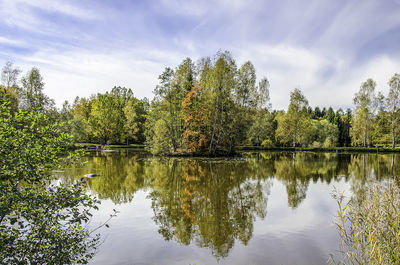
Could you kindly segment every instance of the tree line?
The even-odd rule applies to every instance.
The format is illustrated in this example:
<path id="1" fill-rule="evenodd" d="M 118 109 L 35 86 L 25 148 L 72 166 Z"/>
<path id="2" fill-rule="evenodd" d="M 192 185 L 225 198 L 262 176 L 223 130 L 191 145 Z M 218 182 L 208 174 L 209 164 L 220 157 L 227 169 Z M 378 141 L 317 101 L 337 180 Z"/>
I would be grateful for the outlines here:
<path id="1" fill-rule="evenodd" d="M 53 101 L 43 93 L 44 82 L 39 70 L 35 67 L 19 80 L 20 71 L 9 62 L 3 67 L 1 91 L 2 95 L 10 98 L 14 109 L 37 110 L 44 112 L 54 120 L 66 122 L 65 130 L 72 133 L 76 142 L 109 144 L 114 143 L 144 143 L 151 152 L 161 154 L 180 152 L 198 153 L 211 155 L 222 154 L 232 154 L 238 146 L 258 146 L 271 147 L 275 146 L 308 147 L 363 146 L 385 145 L 389 144 L 394 148 L 398 142 L 400 113 L 400 75 L 396 73 L 388 82 L 390 92 L 385 96 L 376 90 L 377 83 L 371 79 L 364 81 L 353 97 L 354 109 L 312 108 L 307 99 L 300 89 L 291 90 L 288 110 L 273 110 L 270 102 L 269 81 L 265 76 L 257 80 L 255 67 L 249 60 L 239 67 L 230 53 L 221 51 L 210 57 L 204 57 L 195 62 L 189 58 L 184 59 L 175 69 L 168 67 L 158 76 L 158 84 L 154 90 L 154 97 L 152 101 L 136 98 L 130 88 L 114 87 L 109 92 L 93 95 L 88 98 L 76 98 L 72 104 L 65 102 L 59 111 Z"/>

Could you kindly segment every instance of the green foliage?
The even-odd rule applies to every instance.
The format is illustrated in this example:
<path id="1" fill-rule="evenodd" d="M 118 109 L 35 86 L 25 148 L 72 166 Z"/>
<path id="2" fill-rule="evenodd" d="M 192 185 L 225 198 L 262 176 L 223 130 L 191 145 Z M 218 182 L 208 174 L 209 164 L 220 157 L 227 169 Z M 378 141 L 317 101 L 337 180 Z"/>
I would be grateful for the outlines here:
<path id="1" fill-rule="evenodd" d="M 280 112 L 276 117 L 278 124 L 276 132 L 276 137 L 279 142 L 286 144 L 292 143 L 295 148 L 297 142 L 306 146 L 308 142 L 308 137 L 307 128 L 310 128 L 310 118 L 308 112 L 307 113 L 308 102 L 307 100 L 300 90 L 296 88 L 290 95 L 290 102 L 289 107 L 287 113 Z"/>
<path id="2" fill-rule="evenodd" d="M 102 94 L 98 94 L 92 105 L 89 121 L 90 130 L 94 135 L 102 140 L 103 144 L 109 144 L 113 142 L 120 142 L 123 137 L 124 132 L 124 128 L 125 118 L 123 111 L 123 102 L 121 102 L 121 98 L 115 94 L 106 92 L 108 93 Z"/>
<path id="3" fill-rule="evenodd" d="M 400 122 L 400 75 L 396 73 L 390 80 L 389 83 L 390 89 L 388 95 L 386 99 L 386 107 L 389 117 L 391 125 L 392 143 L 392 147 L 395 148 L 396 140 L 399 134 L 400 128 L 399 124 Z"/>
<path id="4" fill-rule="evenodd" d="M 155 124 L 154 131 L 153 141 L 150 151 L 154 154 L 162 154 L 169 153 L 171 149 L 171 145 L 168 139 L 170 139 L 170 131 L 166 123 L 163 119 L 158 119 Z"/>
<path id="5" fill-rule="evenodd" d="M 247 133 L 248 140 L 254 145 L 258 146 L 265 141 L 268 140 L 272 143 L 272 139 L 274 139 L 274 128 L 273 124 L 274 118 L 273 114 L 265 110 L 258 110 L 254 116 L 254 119 Z M 263 144 L 260 145 L 264 146 Z"/>
<path id="6" fill-rule="evenodd" d="M 47 113 L 55 108 L 54 105 L 55 105 L 54 100 L 50 99 L 48 96 L 43 93 L 44 86 L 44 82 L 39 69 L 34 66 L 21 80 L 22 85 L 22 89 L 21 93 L 22 97 L 22 106 L 24 110 L 31 111 L 40 111 L 44 113 Z"/>
<path id="7" fill-rule="evenodd" d="M 134 142 L 139 143 L 143 143 L 145 139 L 144 133 L 145 127 L 146 116 L 147 114 L 146 110 L 148 102 L 139 100 L 133 96 L 127 101 L 125 106 L 123 110 L 126 120 L 124 126 L 125 132 L 127 133 L 126 137 L 131 138 Z"/>
<path id="8" fill-rule="evenodd" d="M 273 142 L 269 139 L 267 139 L 265 140 L 261 143 L 262 148 L 263 147 L 272 147 L 274 146 Z"/>
<path id="9" fill-rule="evenodd" d="M 352 199 L 346 203 L 342 195 L 336 195 L 339 209 L 337 225 L 341 238 L 341 251 L 344 259 L 338 264 L 399 264 L 400 260 L 400 190 L 397 182 L 391 182 L 384 184 L 376 184 L 368 188 L 365 193 L 366 197 L 360 201 Z"/>
<path id="10" fill-rule="evenodd" d="M 89 119 L 94 99 L 89 99 L 76 97 L 72 106 L 70 112 L 72 116 L 71 123 L 71 133 L 74 137 L 75 142 L 89 142 L 93 138 L 93 134 L 90 128 L 89 123 Z"/>
<path id="11" fill-rule="evenodd" d="M 5 65 L 2 70 L 1 77 L 2 84 L 0 87 L 0 96 L 3 97 L 7 97 L 9 100 L 11 104 L 11 110 L 15 112 L 18 108 L 21 98 L 20 91 L 21 93 L 20 89 L 17 84 L 18 80 L 18 77 L 21 72 L 21 70 L 17 68 L 14 67 L 12 62 L 8 61 Z"/>
<path id="12" fill-rule="evenodd" d="M 369 79 L 362 84 L 359 91 L 355 95 L 353 100 L 356 107 L 354 113 L 351 133 L 353 138 L 353 144 L 366 146 L 371 144 L 371 131 L 373 127 L 373 120 L 379 101 L 379 97 L 375 93 L 376 82 L 371 79 Z"/>
<path id="13" fill-rule="evenodd" d="M 76 155 L 65 152 L 72 139 L 70 135 L 63 133 L 61 124 L 52 124 L 47 116 L 39 112 L 27 112 L 19 111 L 11 114 L 9 101 L 1 101 L 0 108 L 0 170 L 0 260 L 8 264 L 56 264 L 87 263 L 94 254 L 99 242 L 99 235 L 92 235 L 86 227 L 91 215 L 90 210 L 97 208 L 97 200 L 87 195 L 79 182 L 70 186 L 62 184 L 53 183 L 50 175 L 52 170 L 62 167 L 73 161 Z"/>

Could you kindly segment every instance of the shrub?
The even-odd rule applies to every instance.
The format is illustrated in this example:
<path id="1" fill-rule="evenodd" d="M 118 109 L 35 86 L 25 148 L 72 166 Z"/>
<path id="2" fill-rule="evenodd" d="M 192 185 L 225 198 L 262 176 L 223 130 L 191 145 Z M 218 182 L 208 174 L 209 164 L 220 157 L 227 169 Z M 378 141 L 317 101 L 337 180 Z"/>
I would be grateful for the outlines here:
<path id="1" fill-rule="evenodd" d="M 264 140 L 261 144 L 262 147 L 273 147 L 273 142 L 269 139 L 265 139 L 267 140 Z"/>
<path id="2" fill-rule="evenodd" d="M 90 211 L 97 208 L 98 200 L 86 194 L 82 186 L 78 183 L 72 185 L 54 184 L 51 177 L 51 171 L 64 165 L 74 159 L 74 155 L 66 150 L 73 137 L 62 132 L 62 124 L 52 124 L 46 116 L 38 112 L 27 112 L 17 111 L 12 114 L 9 101 L 0 100 L 0 234 L 0 264 L 86 264 L 94 254 L 99 242 L 99 235 L 92 235 L 86 226 L 89 221 L 91 215 Z"/>

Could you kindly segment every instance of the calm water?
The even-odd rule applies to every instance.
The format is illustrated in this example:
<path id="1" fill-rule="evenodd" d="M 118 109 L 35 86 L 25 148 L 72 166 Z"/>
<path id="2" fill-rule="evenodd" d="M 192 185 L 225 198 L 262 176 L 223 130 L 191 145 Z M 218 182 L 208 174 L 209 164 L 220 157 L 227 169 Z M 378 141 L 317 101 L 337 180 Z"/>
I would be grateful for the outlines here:
<path id="1" fill-rule="evenodd" d="M 398 154 L 355 154 L 274 152 L 270 153 L 249 153 L 240 158 L 232 159 L 180 158 L 158 158 L 142 153 L 122 151 L 110 153 L 98 153 L 86 158 L 88 162 L 84 167 L 66 170 L 63 180 L 68 182 L 87 173 L 98 173 L 102 175 L 94 179 L 87 179 L 88 190 L 102 200 L 100 211 L 95 214 L 91 225 L 95 225 L 107 219 L 113 208 L 121 212 L 109 222 L 110 228 L 101 231 L 105 241 L 91 264 L 196 264 L 259 264 L 326 264 L 330 254 L 337 254 L 339 236 L 334 224 L 337 205 L 330 195 L 336 189 L 361 199 L 366 187 L 375 179 L 384 180 L 400 175 L 400 158 Z"/>

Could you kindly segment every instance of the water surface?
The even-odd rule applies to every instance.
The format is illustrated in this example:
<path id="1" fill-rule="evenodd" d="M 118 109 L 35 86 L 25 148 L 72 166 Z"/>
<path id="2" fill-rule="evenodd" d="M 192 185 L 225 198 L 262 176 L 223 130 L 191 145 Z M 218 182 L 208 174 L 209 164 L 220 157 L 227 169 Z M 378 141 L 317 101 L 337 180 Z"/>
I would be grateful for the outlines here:
<path id="1" fill-rule="evenodd" d="M 102 199 L 100 211 L 95 214 L 92 225 L 107 219 L 113 208 L 120 213 L 109 222 L 111 228 L 100 231 L 105 240 L 91 264 L 195 264 L 259 264 L 326 264 L 330 254 L 337 255 L 339 237 L 334 224 L 337 204 L 330 194 L 336 189 L 361 199 L 368 185 L 375 180 L 383 181 L 399 174 L 399 154 L 359 154 L 271 152 L 257 153 L 245 153 L 243 157 L 231 159 L 215 158 L 161 158 L 142 153 L 125 151 L 94 154 L 85 158 L 88 162 L 84 167 L 68 169 L 62 179 L 67 182 L 89 173 L 100 173 L 99 177 L 86 180 L 89 191 Z"/>

